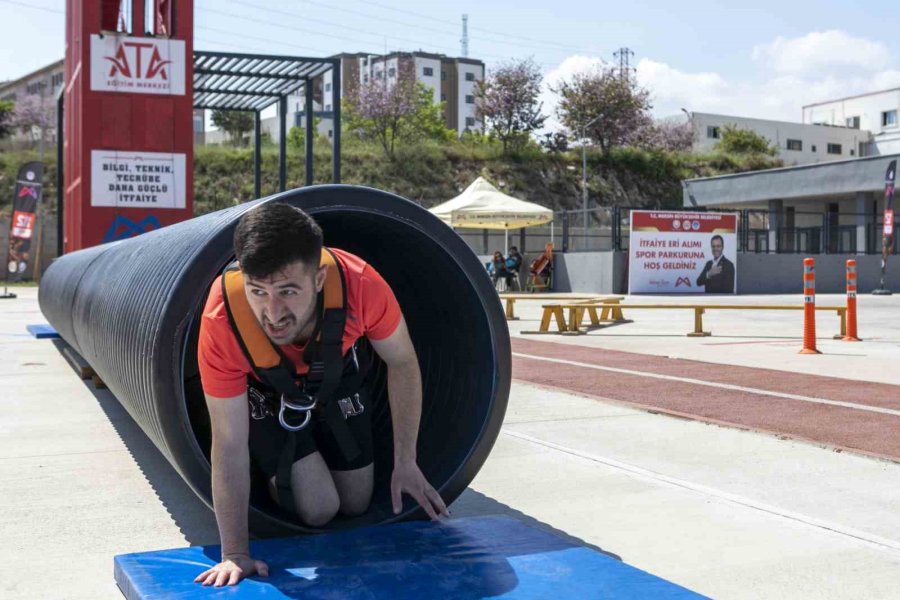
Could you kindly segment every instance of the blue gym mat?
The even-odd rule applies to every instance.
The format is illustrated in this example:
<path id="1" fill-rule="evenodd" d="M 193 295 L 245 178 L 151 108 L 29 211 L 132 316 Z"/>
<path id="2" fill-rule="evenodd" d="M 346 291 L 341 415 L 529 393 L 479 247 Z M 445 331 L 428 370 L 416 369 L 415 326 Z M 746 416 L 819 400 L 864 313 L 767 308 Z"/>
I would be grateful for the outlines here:
<path id="1" fill-rule="evenodd" d="M 441 599 L 532 598 L 536 599 L 641 598 L 667 599 L 704 598 L 698 594 L 625 564 L 602 553 L 572 543 L 508 517 L 492 516 L 448 520 L 444 522 L 409 522 L 320 535 L 266 540 L 250 543 L 253 556 L 268 563 L 269 578 L 252 577 L 231 588 L 212 588 L 193 583 L 193 578 L 220 560 L 220 546 L 196 547 L 120 555 L 114 558 L 115 580 L 128 600 L 145 599 L 226 597 L 235 598 L 374 599 Z"/>
<path id="2" fill-rule="evenodd" d="M 58 333 L 53 327 L 48 324 L 30 324 L 26 326 L 27 331 L 35 338 L 40 339 L 58 338 L 60 337 Z"/>

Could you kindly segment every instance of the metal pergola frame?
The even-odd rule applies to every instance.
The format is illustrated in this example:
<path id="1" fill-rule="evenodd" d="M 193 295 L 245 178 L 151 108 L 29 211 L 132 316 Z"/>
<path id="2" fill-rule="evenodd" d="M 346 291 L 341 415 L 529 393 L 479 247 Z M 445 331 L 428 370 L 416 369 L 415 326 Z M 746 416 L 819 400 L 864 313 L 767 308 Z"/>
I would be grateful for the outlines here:
<path id="1" fill-rule="evenodd" d="M 332 163 L 332 182 L 341 183 L 341 153 L 340 58 L 317 58 L 204 51 L 194 51 L 193 108 L 198 109 L 252 111 L 255 117 L 254 138 L 254 193 L 257 198 L 261 196 L 261 111 L 278 102 L 279 125 L 279 192 L 286 189 L 286 173 L 287 97 L 303 89 L 305 100 L 305 185 L 313 185 L 313 80 L 328 71 L 332 71 L 333 146 Z"/>

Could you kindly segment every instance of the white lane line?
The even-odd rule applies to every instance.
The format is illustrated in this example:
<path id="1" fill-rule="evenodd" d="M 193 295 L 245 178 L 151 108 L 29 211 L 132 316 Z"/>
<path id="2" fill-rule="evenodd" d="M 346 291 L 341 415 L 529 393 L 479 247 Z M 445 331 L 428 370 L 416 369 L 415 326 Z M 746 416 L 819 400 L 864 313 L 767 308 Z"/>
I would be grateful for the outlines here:
<path id="1" fill-rule="evenodd" d="M 839 524 L 830 522 L 787 510 L 713 488 L 672 477 L 633 465 L 569 448 L 528 435 L 510 430 L 505 427 L 500 430 L 503 434 L 613 468 L 627 473 L 635 478 L 662 483 L 675 487 L 685 489 L 807 525 L 849 537 L 880 548 L 900 551 L 900 541 L 879 536 Z"/>
<path id="2" fill-rule="evenodd" d="M 592 369 L 664 380 L 681 382 L 716 388 L 750 393 L 780 398 L 841 407 L 896 416 L 900 416 L 900 410 L 892 409 L 849 402 L 837 401 L 760 389 L 722 383 L 712 382 L 696 379 L 635 370 L 611 367 L 521 353 L 513 352 L 512 356 L 560 364 L 564 364 Z"/>

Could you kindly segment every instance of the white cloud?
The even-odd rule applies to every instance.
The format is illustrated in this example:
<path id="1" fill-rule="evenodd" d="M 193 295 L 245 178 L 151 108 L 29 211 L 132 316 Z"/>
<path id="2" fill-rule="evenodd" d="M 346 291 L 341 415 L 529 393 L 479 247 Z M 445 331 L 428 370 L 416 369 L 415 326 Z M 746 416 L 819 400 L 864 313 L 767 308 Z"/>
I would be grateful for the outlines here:
<path id="1" fill-rule="evenodd" d="M 851 36 L 841 31 L 831 30 L 822 32 L 812 32 L 800 37 L 791 39 L 780 37 L 769 43 L 755 46 L 752 51 L 752 58 L 774 68 L 777 73 L 811 74 L 850 68 L 871 71 L 880 71 L 888 66 L 891 54 L 885 44 Z"/>
<path id="2" fill-rule="evenodd" d="M 778 38 L 770 43 L 755 46 L 751 55 L 763 69 L 755 74 L 756 80 L 727 76 L 713 72 L 689 72 L 650 58 L 643 58 L 637 63 L 636 76 L 639 84 L 651 92 L 654 116 L 658 118 L 681 114 L 681 108 L 693 111 L 800 122 L 804 105 L 852 95 L 900 86 L 900 70 L 886 68 L 893 60 L 884 44 L 854 37 L 839 31 L 813 32 L 795 39 Z M 555 118 L 556 97 L 547 89 L 578 72 L 587 70 L 603 63 L 599 58 L 572 55 L 545 75 L 544 112 L 551 115 L 544 130 L 560 128 Z"/>
<path id="3" fill-rule="evenodd" d="M 544 77 L 540 98 L 543 114 L 549 115 L 540 133 L 561 130 L 562 126 L 557 119 L 556 112 L 559 97 L 551 90 L 558 87 L 562 81 L 571 79 L 576 73 L 590 72 L 607 64 L 601 58 L 578 55 L 573 55 L 565 59 L 560 65 L 546 73 Z"/>

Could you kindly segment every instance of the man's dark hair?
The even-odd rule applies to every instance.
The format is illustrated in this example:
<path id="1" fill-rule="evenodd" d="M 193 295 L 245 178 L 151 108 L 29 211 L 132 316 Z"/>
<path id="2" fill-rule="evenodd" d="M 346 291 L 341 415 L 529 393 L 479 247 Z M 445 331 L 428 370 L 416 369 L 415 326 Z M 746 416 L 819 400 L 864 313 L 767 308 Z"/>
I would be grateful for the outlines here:
<path id="1" fill-rule="evenodd" d="M 711 244 L 717 239 L 722 242 L 723 248 L 724 246 L 724 238 L 720 235 L 716 234 L 718 235 L 714 235 L 711 239 Z"/>
<path id="2" fill-rule="evenodd" d="M 514 251 L 517 252 L 518 252 L 518 248 L 515 246 L 511 246 L 510 248 L 510 252 Z"/>
<path id="3" fill-rule="evenodd" d="M 320 227 L 311 217 L 301 210 L 290 205 L 276 202 L 269 202 L 246 213 L 240 220 L 235 230 L 233 241 L 235 253 L 243 273 L 254 278 L 264 278 L 275 274 L 294 262 L 301 261 L 309 265 L 319 266 L 322 246 L 322 232 Z"/>

